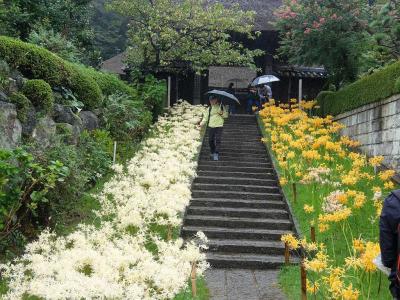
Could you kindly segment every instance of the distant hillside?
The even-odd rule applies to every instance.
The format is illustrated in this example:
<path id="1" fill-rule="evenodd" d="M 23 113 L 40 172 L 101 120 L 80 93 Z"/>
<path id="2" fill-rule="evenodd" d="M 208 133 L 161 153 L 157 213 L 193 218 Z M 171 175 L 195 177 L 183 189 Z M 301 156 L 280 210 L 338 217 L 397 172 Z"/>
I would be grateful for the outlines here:
<path id="1" fill-rule="evenodd" d="M 95 44 L 101 51 L 102 56 L 104 60 L 112 57 L 120 53 L 125 50 L 126 44 L 126 40 L 127 28 L 128 20 L 120 15 L 106 11 L 104 5 L 107 0 L 93 0 L 93 5 L 95 10 L 93 17 L 92 25 L 94 29 L 95 33 Z"/>

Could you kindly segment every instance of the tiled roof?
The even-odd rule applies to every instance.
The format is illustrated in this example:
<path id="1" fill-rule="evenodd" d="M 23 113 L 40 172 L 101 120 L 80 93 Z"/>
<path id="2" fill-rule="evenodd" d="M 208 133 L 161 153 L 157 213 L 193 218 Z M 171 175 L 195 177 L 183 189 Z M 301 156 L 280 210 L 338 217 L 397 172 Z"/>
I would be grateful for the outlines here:
<path id="1" fill-rule="evenodd" d="M 108 72 L 121 75 L 126 75 L 125 70 L 126 66 L 124 62 L 125 57 L 125 53 L 121 53 L 103 62 L 101 66 L 101 69 Z"/>

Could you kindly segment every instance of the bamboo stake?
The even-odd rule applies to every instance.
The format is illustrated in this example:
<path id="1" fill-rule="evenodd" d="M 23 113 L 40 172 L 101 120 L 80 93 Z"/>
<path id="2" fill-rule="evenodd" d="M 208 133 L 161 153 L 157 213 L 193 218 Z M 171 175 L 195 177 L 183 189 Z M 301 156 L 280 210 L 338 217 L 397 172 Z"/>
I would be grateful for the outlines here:
<path id="1" fill-rule="evenodd" d="M 315 243 L 316 241 L 316 239 L 315 226 L 311 226 L 311 241 Z"/>
<path id="2" fill-rule="evenodd" d="M 306 272 L 304 264 L 304 261 L 302 261 L 300 265 L 301 270 L 301 299 L 303 300 L 307 300 L 307 291 L 306 276 Z"/>
<path id="3" fill-rule="evenodd" d="M 290 255 L 288 243 L 286 241 L 285 246 L 285 265 L 289 265 L 290 261 Z"/>
<path id="4" fill-rule="evenodd" d="M 197 297 L 197 293 L 196 278 L 196 262 L 193 262 L 192 265 L 191 277 L 192 293 L 193 298 Z"/>

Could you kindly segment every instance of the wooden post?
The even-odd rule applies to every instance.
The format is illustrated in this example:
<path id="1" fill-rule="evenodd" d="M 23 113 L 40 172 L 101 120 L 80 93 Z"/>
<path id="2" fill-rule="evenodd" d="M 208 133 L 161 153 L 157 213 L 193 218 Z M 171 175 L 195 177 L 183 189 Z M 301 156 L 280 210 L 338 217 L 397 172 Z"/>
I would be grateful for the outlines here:
<path id="1" fill-rule="evenodd" d="M 172 93 L 171 88 L 171 76 L 168 76 L 168 88 L 167 103 L 167 108 L 170 108 L 171 106 L 171 91 Z"/>
<path id="2" fill-rule="evenodd" d="M 307 300 L 307 292 L 306 275 L 306 270 L 304 265 L 304 261 L 302 259 L 300 266 L 301 270 L 301 299 L 303 300 Z"/>
<path id="3" fill-rule="evenodd" d="M 196 277 L 196 262 L 193 262 L 192 265 L 191 277 L 192 293 L 193 298 L 195 298 L 197 295 Z"/>
<path id="4" fill-rule="evenodd" d="M 297 190 L 296 183 L 292 183 L 293 199 L 294 203 L 297 203 Z"/>
<path id="5" fill-rule="evenodd" d="M 298 95 L 299 107 L 301 110 L 301 105 L 300 103 L 303 97 L 303 82 L 301 78 L 299 80 L 299 90 Z"/>
<path id="6" fill-rule="evenodd" d="M 285 246 L 285 265 L 289 265 L 290 261 L 290 255 L 288 243 L 286 241 Z"/>
<path id="7" fill-rule="evenodd" d="M 315 226 L 311 226 L 310 230 L 311 228 L 311 241 L 315 243 L 316 241 Z"/>
<path id="8" fill-rule="evenodd" d="M 114 165 L 116 161 L 116 157 L 117 145 L 117 141 L 114 141 L 113 157 L 113 163 Z"/>

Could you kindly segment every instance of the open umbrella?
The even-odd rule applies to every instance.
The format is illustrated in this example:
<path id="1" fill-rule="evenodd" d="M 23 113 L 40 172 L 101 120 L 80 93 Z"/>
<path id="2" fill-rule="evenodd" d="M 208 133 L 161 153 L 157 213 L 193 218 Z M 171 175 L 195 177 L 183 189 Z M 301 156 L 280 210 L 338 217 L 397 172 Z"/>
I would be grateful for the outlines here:
<path id="1" fill-rule="evenodd" d="M 255 78 L 251 85 L 254 86 L 263 85 L 267 83 L 273 82 L 280 81 L 280 79 L 273 75 L 265 75 Z"/>
<path id="2" fill-rule="evenodd" d="M 233 95 L 227 92 L 219 90 L 213 90 L 206 93 L 204 94 L 208 95 L 212 95 L 216 96 L 220 99 L 223 104 L 231 104 L 235 103 L 236 104 L 240 104 L 240 101 Z"/>

